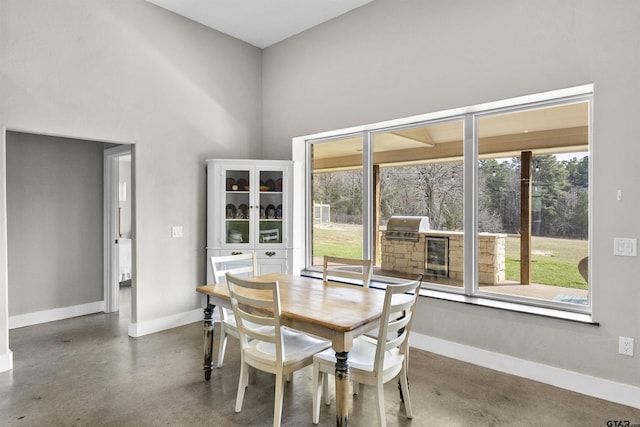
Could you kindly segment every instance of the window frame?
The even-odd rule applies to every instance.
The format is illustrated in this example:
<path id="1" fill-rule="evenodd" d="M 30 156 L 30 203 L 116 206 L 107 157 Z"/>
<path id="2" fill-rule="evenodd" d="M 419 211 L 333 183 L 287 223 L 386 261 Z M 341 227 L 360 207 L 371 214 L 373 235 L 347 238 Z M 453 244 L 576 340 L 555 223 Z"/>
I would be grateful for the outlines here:
<path id="1" fill-rule="evenodd" d="M 479 155 L 478 151 L 479 145 L 477 140 L 479 120 L 484 117 L 489 117 L 501 114 L 520 112 L 536 109 L 553 107 L 584 102 L 588 104 L 588 129 L 589 159 L 589 210 L 588 254 L 590 259 L 591 252 L 592 222 L 591 218 L 592 188 L 592 128 L 593 90 L 588 93 L 578 94 L 520 104 L 502 106 L 473 114 L 473 125 L 474 139 L 473 144 L 475 149 L 474 158 L 468 160 L 472 162 L 474 173 L 473 183 L 477 184 Z M 478 281 L 474 279 L 474 283 L 464 284 L 465 292 L 472 297 L 495 300 L 513 304 L 529 305 L 583 314 L 591 315 L 593 302 L 592 283 L 588 283 L 589 298 L 586 305 L 580 306 L 565 302 L 549 300 L 540 300 L 530 297 L 525 297 L 509 294 L 497 294 L 480 290 Z M 476 257 L 475 264 L 472 268 L 477 276 L 477 245 L 478 229 L 477 218 L 474 218 L 475 255 Z M 478 185 L 473 186 L 474 197 L 474 213 L 478 213 Z M 465 233 L 465 250 L 467 242 L 467 233 Z M 465 154 L 465 165 L 467 159 Z M 467 213 L 465 208 L 465 219 Z M 465 189 L 465 197 L 467 192 Z M 465 276 L 467 271 L 465 268 Z"/>
<path id="2" fill-rule="evenodd" d="M 593 84 L 579 86 L 426 114 L 362 126 L 294 138 L 294 159 L 304 163 L 304 194 L 305 212 L 303 248 L 305 252 L 301 272 L 313 275 L 318 271 L 312 265 L 311 231 L 313 226 L 311 179 L 312 169 L 311 157 L 313 144 L 326 142 L 351 136 L 361 136 L 363 144 L 363 206 L 363 253 L 365 257 L 371 254 L 373 206 L 372 199 L 373 148 L 372 143 L 374 135 L 391 129 L 430 125 L 452 120 L 463 121 L 463 230 L 464 253 L 463 270 L 463 287 L 459 288 L 429 283 L 423 286 L 421 294 L 429 297 L 570 320 L 594 324 L 592 316 L 595 286 L 591 280 L 588 284 L 589 300 L 584 306 L 571 303 L 480 291 L 478 281 L 478 198 L 479 122 L 481 118 L 502 114 L 583 102 L 588 104 L 589 192 L 589 207 L 592 203 L 593 179 L 592 167 L 593 163 Z M 373 286 L 385 287 L 385 283 L 398 282 L 389 276 L 374 276 Z M 592 221 L 591 212 L 589 208 L 588 255 L 591 260 Z M 304 148 L 302 155 L 301 144 Z"/>

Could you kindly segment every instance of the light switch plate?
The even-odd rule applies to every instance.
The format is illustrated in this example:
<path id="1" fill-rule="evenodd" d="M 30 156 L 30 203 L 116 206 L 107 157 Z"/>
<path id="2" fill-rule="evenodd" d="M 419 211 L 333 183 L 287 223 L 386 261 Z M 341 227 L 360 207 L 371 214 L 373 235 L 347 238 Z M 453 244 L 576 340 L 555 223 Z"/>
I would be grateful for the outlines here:
<path id="1" fill-rule="evenodd" d="M 172 226 L 171 233 L 172 238 L 182 238 L 183 236 L 183 227 L 181 226 Z"/>
<path id="2" fill-rule="evenodd" d="M 619 256 L 637 256 L 637 239 L 633 238 L 614 238 L 614 247 L 613 254 Z"/>

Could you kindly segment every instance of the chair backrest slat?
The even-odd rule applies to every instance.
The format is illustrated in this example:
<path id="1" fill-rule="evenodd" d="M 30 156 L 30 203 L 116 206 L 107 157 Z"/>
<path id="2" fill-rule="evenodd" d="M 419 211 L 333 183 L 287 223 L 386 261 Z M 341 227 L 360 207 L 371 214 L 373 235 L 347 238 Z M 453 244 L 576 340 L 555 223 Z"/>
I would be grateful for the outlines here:
<path id="1" fill-rule="evenodd" d="M 254 275 L 257 270 L 257 260 L 254 252 L 247 252 L 238 254 L 222 256 L 211 256 L 210 259 L 211 267 L 213 272 L 214 284 L 224 283 L 227 273 L 240 277 L 250 277 Z"/>
<path id="2" fill-rule="evenodd" d="M 361 281 L 364 287 L 368 288 L 371 280 L 373 269 L 371 260 L 355 259 L 349 258 L 325 256 L 323 260 L 323 280 L 326 284 L 329 276 L 336 278 L 340 278 L 353 279 Z"/>

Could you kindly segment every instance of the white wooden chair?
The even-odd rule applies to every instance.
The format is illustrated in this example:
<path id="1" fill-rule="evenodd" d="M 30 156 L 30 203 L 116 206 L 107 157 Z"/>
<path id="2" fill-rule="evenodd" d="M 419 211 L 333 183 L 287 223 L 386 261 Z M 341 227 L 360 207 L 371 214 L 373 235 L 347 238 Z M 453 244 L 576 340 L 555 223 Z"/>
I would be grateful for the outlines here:
<path id="1" fill-rule="evenodd" d="M 326 283 L 329 279 L 329 275 L 333 278 L 354 279 L 362 282 L 363 287 L 368 288 L 371 280 L 373 269 L 372 262 L 371 260 L 367 260 L 328 256 L 324 256 L 323 263 L 323 281 Z"/>
<path id="2" fill-rule="evenodd" d="M 249 367 L 276 375 L 273 427 L 280 426 L 282 413 L 284 380 L 286 376 L 313 363 L 313 355 L 331 346 L 330 342 L 312 337 L 304 333 L 292 331 L 282 327 L 280 319 L 281 313 L 280 299 L 278 282 L 262 282 L 246 280 L 227 274 L 226 278 L 232 305 L 240 337 L 241 349 L 241 369 L 235 408 L 236 412 L 241 412 L 245 391 L 248 386 Z M 265 331 L 264 326 L 270 328 Z"/>
<path id="3" fill-rule="evenodd" d="M 225 282 L 227 273 L 242 277 L 250 277 L 254 275 L 257 270 L 257 264 L 256 257 L 254 252 L 224 256 L 211 256 L 210 260 L 213 273 L 214 283 L 218 284 Z M 237 329 L 236 322 L 233 312 L 223 307 L 220 307 L 220 321 L 219 325 L 220 331 L 220 338 L 218 350 L 217 367 L 221 367 L 223 363 L 227 340 L 228 335 L 239 339 L 239 334 Z"/>
<path id="4" fill-rule="evenodd" d="M 386 426 L 383 385 L 393 379 L 399 377 L 406 415 L 409 419 L 413 417 L 407 379 L 408 361 L 408 339 L 421 280 L 403 284 L 387 285 L 382 315 L 377 340 L 363 335 L 355 339 L 348 358 L 350 377 L 353 383 L 376 386 L 376 403 L 379 426 Z M 328 392 L 328 374 L 334 374 L 336 362 L 335 352 L 330 349 L 313 356 L 313 423 L 318 424 L 319 418 L 321 394 L 324 388 L 326 404 Z"/>
<path id="5" fill-rule="evenodd" d="M 340 279 L 357 280 L 358 285 L 361 281 L 364 288 L 369 288 L 370 283 L 373 271 L 373 265 L 372 260 L 329 256 L 324 256 L 323 263 L 323 282 L 326 284 L 330 277 Z M 359 394 L 359 385 L 353 382 L 353 390 L 354 394 Z M 325 396 L 325 402 L 329 404 L 328 392 Z M 376 333 L 377 330 L 366 334 Z"/>

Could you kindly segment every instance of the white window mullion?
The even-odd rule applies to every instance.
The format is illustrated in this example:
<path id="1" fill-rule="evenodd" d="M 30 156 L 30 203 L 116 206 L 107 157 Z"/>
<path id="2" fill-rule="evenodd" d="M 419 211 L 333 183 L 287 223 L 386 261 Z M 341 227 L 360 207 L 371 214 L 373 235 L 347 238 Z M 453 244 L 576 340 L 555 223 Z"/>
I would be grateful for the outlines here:
<path id="1" fill-rule="evenodd" d="M 464 215 L 464 262 L 463 266 L 464 288 L 464 293 L 471 296 L 477 289 L 478 277 L 477 224 L 478 191 L 477 180 L 478 157 L 477 130 L 477 122 L 473 114 L 466 114 L 464 122 L 464 153 L 463 157 L 464 173 L 464 205 L 463 209 Z"/>
<path id="2" fill-rule="evenodd" d="M 313 182 L 313 145 L 312 141 L 305 141 L 305 157 L 304 164 L 305 168 L 304 172 L 305 176 L 304 198 L 305 214 L 306 219 L 305 224 L 303 245 L 301 246 L 305 248 L 304 262 L 303 267 L 307 268 L 313 265 L 313 237 L 314 213 L 312 184 Z"/>
<path id="3" fill-rule="evenodd" d="M 371 259 L 372 255 L 373 239 L 372 233 L 373 227 L 372 221 L 373 215 L 373 164 L 373 149 L 371 132 L 363 132 L 363 155 L 362 162 L 363 166 L 362 170 L 363 190 L 362 210 L 363 232 L 363 259 Z"/>

